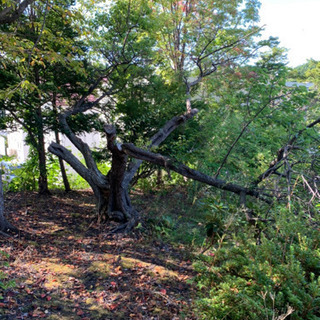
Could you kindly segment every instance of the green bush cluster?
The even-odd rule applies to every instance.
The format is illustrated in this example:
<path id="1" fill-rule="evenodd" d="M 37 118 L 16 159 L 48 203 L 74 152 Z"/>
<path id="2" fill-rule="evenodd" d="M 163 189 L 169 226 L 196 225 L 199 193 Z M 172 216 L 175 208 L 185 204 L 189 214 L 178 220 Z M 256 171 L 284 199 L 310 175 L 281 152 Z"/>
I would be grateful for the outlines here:
<path id="1" fill-rule="evenodd" d="M 256 244 L 257 226 L 245 227 L 236 230 L 229 227 L 219 238 L 214 248 L 206 254 L 201 255 L 195 265 L 199 275 L 196 280 L 203 294 L 198 303 L 202 319 L 256 320 L 267 319 L 278 320 L 286 318 L 296 320 L 311 320 L 320 319 L 320 246 L 319 227 L 315 226 L 314 221 L 316 217 L 309 217 L 303 214 L 294 214 L 287 209 L 278 209 L 274 222 L 264 226 L 261 234 L 260 245 Z M 312 225 L 308 222 L 313 219 Z"/>
<path id="2" fill-rule="evenodd" d="M 39 172 L 38 165 L 36 157 L 32 156 L 30 156 L 25 163 L 18 167 L 13 170 L 12 173 L 15 176 L 5 190 L 15 192 L 20 191 L 32 191 L 37 189 L 38 184 L 37 177 L 39 176 Z"/>
<path id="3" fill-rule="evenodd" d="M 14 177 L 11 182 L 5 185 L 5 191 L 10 191 L 14 192 L 21 191 L 33 191 L 37 190 L 38 186 L 38 175 L 39 177 L 38 161 L 32 152 L 28 158 L 26 162 L 20 166 L 13 167 L 11 173 Z M 48 153 L 47 158 L 47 173 L 48 185 L 50 190 L 57 189 L 63 189 L 63 183 L 61 175 L 60 167 L 58 158 Z M 88 183 L 80 176 L 76 173 L 68 173 L 68 178 L 70 185 L 71 189 L 86 189 L 90 187 Z M 110 162 L 106 161 L 101 161 L 103 162 L 97 164 L 100 171 L 107 174 L 111 167 Z"/>

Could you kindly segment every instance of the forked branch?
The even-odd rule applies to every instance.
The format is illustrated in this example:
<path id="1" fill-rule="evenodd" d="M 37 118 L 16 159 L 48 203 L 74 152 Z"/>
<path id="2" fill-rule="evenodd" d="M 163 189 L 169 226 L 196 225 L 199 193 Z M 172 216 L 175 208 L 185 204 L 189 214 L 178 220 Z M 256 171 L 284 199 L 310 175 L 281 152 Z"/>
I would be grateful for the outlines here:
<path id="1" fill-rule="evenodd" d="M 179 126 L 195 116 L 198 112 L 198 109 L 191 109 L 191 111 L 179 116 L 176 116 L 171 119 L 150 139 L 150 143 L 147 147 L 147 150 L 158 146 Z M 128 187 L 132 180 L 135 174 L 139 168 L 143 161 L 143 159 L 135 158 L 135 160 L 130 163 L 123 182 L 123 187 Z"/>
<path id="2" fill-rule="evenodd" d="M 18 2 L 20 1 L 14 1 L 14 2 L 11 6 L 9 5 L 2 10 L 0 12 L 0 24 L 7 24 L 12 23 L 19 19 L 22 14 L 27 7 L 28 6 L 36 0 L 25 0 L 20 3 Z"/>
<path id="3" fill-rule="evenodd" d="M 282 166 L 282 162 L 290 151 L 295 148 L 295 144 L 298 138 L 308 129 L 312 128 L 316 125 L 320 123 L 320 118 L 318 118 L 304 128 L 299 131 L 289 140 L 287 144 L 280 148 L 277 152 L 277 156 L 269 165 L 268 169 L 261 174 L 254 182 L 253 180 L 252 186 L 255 187 L 261 182 L 273 174 L 276 174 L 276 171 Z"/>

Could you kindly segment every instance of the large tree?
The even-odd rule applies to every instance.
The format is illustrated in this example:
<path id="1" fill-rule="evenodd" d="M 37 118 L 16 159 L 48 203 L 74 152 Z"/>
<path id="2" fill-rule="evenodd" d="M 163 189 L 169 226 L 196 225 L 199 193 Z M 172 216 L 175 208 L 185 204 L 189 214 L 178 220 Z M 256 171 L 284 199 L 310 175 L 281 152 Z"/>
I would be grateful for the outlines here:
<path id="1" fill-rule="evenodd" d="M 77 9 L 86 11 L 85 19 L 81 18 L 78 24 L 73 21 L 72 28 L 69 20 L 73 15 L 63 6 L 49 6 L 35 1 L 18 26 L 20 33 L 16 33 L 6 25 L 2 31 L 11 35 L 2 42 L 3 67 L 2 106 L 28 133 L 29 140 L 38 152 L 40 173 L 39 186 L 40 192 L 47 192 L 44 141 L 44 132 L 49 128 L 59 130 L 54 120 L 59 118 L 60 129 L 81 152 L 85 161 L 85 165 L 58 142 L 51 144 L 49 150 L 70 164 L 91 186 L 97 199 L 100 219 L 112 219 L 122 222 L 120 229 L 130 230 L 138 221 L 138 213 L 131 204 L 129 196 L 130 186 L 143 161 L 152 163 L 190 178 L 239 195 L 243 206 L 248 195 L 268 203 L 274 194 L 262 191 L 258 186 L 267 177 L 273 174 L 286 178 L 290 197 L 292 176 L 288 155 L 297 139 L 293 138 L 279 150 L 277 159 L 270 164 L 268 169 L 250 184 L 242 176 L 237 184 L 228 182 L 228 176 L 220 179 L 222 169 L 230 164 L 233 153 L 249 130 L 257 128 L 252 123 L 277 113 L 279 105 L 291 104 L 293 93 L 285 90 L 281 76 L 284 67 L 283 63 L 257 65 L 258 69 L 240 69 L 240 64 L 253 56 L 260 44 L 255 43 L 254 38 L 260 32 L 256 24 L 259 3 L 255 1 L 175 1 L 171 0 L 147 1 L 118 0 L 105 8 L 101 3 L 85 2 Z M 218 119 L 208 106 L 210 99 L 213 106 L 225 104 L 231 116 L 230 128 L 234 134 L 233 142 L 228 145 L 213 178 L 165 156 L 152 152 L 161 144 L 179 127 L 195 117 L 206 119 L 206 113 Z M 99 171 L 89 146 L 78 137 L 79 125 L 90 110 L 97 110 L 104 115 L 107 148 L 111 155 L 112 166 L 107 176 Z M 199 100 L 201 85 L 206 82 L 207 105 L 202 109 L 192 108 L 191 101 Z M 221 116 L 221 123 L 204 120 L 201 128 L 217 127 L 226 130 L 225 119 Z M 80 40 L 86 43 L 87 53 L 82 52 L 74 41 L 73 28 L 77 30 Z M 307 128 L 314 128 L 318 123 L 318 119 L 297 131 L 301 137 Z M 129 139 L 130 144 L 117 141 L 115 125 L 119 127 L 122 139 Z M 209 137 L 209 132 L 204 132 L 201 147 L 213 141 Z M 239 77 L 236 90 L 228 83 Z M 237 131 L 233 123 L 242 123 L 242 128 Z M 91 64 L 90 72 L 84 66 L 87 60 Z M 60 109 L 61 101 L 70 107 Z M 286 167 L 285 173 L 278 173 L 281 167 Z M 86 80 L 90 78 L 90 85 L 85 88 Z M 247 73 L 247 81 L 239 81 Z M 137 143 L 142 149 L 130 143 Z M 210 98 L 210 88 L 214 88 Z M 147 119 L 150 114 L 153 120 Z"/>
<path id="2" fill-rule="evenodd" d="M 72 26 L 73 14 L 68 9 L 72 3 L 67 1 L 52 3 L 33 2 L 20 18 L 19 22 L 4 26 L 0 29 L 8 35 L 1 43 L 3 57 L 1 70 L 0 99 L 1 109 L 5 111 L 7 127 L 19 125 L 27 134 L 27 143 L 36 151 L 39 169 L 39 193 L 44 194 L 49 193 L 47 178 L 45 141 L 45 134 L 52 129 L 56 132 L 56 137 L 59 142 L 58 126 L 55 115 L 59 107 L 63 105 L 65 100 L 73 99 L 75 95 L 80 95 L 87 76 L 85 63 L 82 52 L 83 48 L 78 40 L 76 42 L 77 30 Z"/>
<path id="3" fill-rule="evenodd" d="M 168 0 L 152 1 L 158 25 L 157 40 L 158 51 L 167 66 L 167 72 L 173 72 L 178 81 L 184 84 L 186 95 L 186 107 L 189 112 L 191 108 L 191 94 L 192 88 L 198 85 L 205 78 L 216 72 L 219 68 L 238 63 L 252 57 L 257 46 L 254 40 L 259 34 L 260 29 L 257 24 L 259 18 L 258 11 L 260 5 L 259 1 L 245 1 L 241 0 L 231 1 L 213 1 L 191 0 L 180 1 Z"/>
<path id="4" fill-rule="evenodd" d="M 205 175 L 151 151 L 157 147 L 177 128 L 198 113 L 198 109 L 191 109 L 191 88 L 196 87 L 203 79 L 212 75 L 218 68 L 229 67 L 242 59 L 247 59 L 253 49 L 252 39 L 259 29 L 253 26 L 256 19 L 256 3 L 249 2 L 240 9 L 240 2 L 229 2 L 173 1 L 153 2 L 153 7 L 146 1 L 117 1 L 108 12 L 95 14 L 91 24 L 87 26 L 90 36 L 90 47 L 93 52 L 92 56 L 101 70 L 100 74 L 85 94 L 71 107 L 60 115 L 60 122 L 66 135 L 84 156 L 85 165 L 61 145 L 54 143 L 50 145 L 49 150 L 69 163 L 91 186 L 97 199 L 100 218 L 117 220 L 123 223 L 120 228 L 129 230 L 138 222 L 138 214 L 131 204 L 129 196 L 130 183 L 143 161 L 148 161 L 177 172 L 185 176 L 240 195 L 248 195 L 268 201 L 259 191 Z M 147 150 L 140 149 L 131 144 L 117 142 L 115 128 L 110 122 L 103 127 L 107 137 L 107 146 L 112 155 L 112 168 L 106 177 L 98 169 L 88 145 L 75 135 L 71 127 L 73 117 L 97 106 L 107 97 L 117 99 L 117 93 L 127 87 L 129 79 L 137 75 L 131 70 L 141 67 L 148 68 L 153 65 L 149 72 L 157 73 L 163 70 L 163 81 L 175 82 L 181 87 L 185 87 L 184 99 L 186 103 L 186 112 L 169 120 L 150 138 L 146 146 Z M 171 20 L 175 21 L 174 40 L 171 39 L 168 26 Z M 88 97 L 96 92 L 101 92 L 94 101 L 89 101 Z M 150 108 L 159 108 L 150 99 Z M 169 65 L 163 58 L 169 54 Z M 100 62 L 106 62 L 103 70 Z M 109 105 L 112 109 L 114 105 L 110 100 Z M 152 85 L 149 78 L 145 83 Z M 138 77 L 135 81 L 144 81 Z M 129 156 L 134 160 L 128 161 Z"/>

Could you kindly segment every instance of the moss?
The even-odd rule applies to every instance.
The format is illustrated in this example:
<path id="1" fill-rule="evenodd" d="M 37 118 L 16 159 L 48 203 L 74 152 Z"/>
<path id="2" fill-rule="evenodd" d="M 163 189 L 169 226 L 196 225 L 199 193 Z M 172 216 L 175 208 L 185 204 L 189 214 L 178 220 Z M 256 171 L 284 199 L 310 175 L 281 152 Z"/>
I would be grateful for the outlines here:
<path id="1" fill-rule="evenodd" d="M 111 264 L 107 262 L 101 261 L 94 261 L 90 266 L 88 269 L 88 271 L 92 272 L 96 272 L 99 273 L 100 277 L 103 276 L 103 277 L 107 277 L 110 275 L 111 271 Z"/>

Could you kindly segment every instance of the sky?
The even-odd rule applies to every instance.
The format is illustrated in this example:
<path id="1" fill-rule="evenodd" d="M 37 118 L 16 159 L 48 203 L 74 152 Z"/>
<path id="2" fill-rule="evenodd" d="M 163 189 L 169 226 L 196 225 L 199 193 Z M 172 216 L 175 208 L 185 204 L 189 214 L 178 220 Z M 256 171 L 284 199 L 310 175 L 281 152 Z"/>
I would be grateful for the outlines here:
<path id="1" fill-rule="evenodd" d="M 260 19 L 260 24 L 265 25 L 265 30 L 263 34 L 265 37 L 274 36 L 279 38 L 280 42 L 280 46 L 288 49 L 287 57 L 288 57 L 290 67 L 295 67 L 305 63 L 308 59 L 312 59 L 320 61 L 320 0 L 261 0 Z"/>

